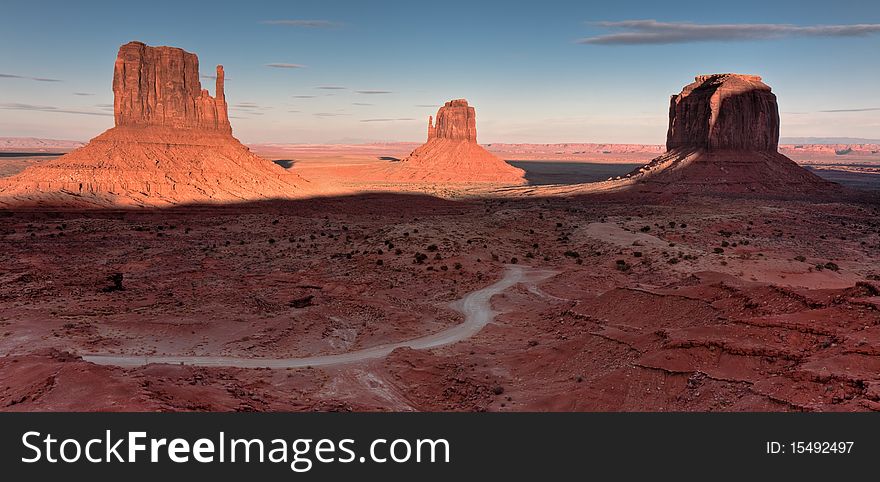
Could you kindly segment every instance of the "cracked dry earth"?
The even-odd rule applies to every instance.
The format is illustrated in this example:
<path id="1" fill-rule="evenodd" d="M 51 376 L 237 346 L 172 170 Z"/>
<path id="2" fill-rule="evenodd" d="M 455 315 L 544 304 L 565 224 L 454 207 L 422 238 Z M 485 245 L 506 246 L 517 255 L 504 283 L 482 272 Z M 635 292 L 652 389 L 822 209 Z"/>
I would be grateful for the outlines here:
<path id="1" fill-rule="evenodd" d="M 1 213 L 0 230 L 0 410 L 370 410 L 851 411 L 880 410 L 880 210 L 877 205 L 692 198 L 678 204 L 636 205 L 597 198 L 443 200 L 422 196 L 374 194 L 221 208 L 180 208 L 158 211 Z M 128 369 L 86 363 L 79 356 L 90 353 L 296 357 L 339 353 L 426 335 L 462 322 L 449 303 L 498 280 L 509 262 L 557 272 L 537 285 L 519 284 L 492 298 L 496 318 L 471 339 L 428 350 L 397 349 L 385 358 L 349 365 L 274 370 L 153 365 Z M 123 273 L 122 290 L 113 290 L 112 273 Z"/>

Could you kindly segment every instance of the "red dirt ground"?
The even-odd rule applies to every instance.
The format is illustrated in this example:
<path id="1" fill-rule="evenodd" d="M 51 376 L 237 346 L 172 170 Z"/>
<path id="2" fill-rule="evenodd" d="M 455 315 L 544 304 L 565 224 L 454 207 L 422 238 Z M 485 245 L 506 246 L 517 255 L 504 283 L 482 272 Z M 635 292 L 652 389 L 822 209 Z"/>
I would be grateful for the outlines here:
<path id="1" fill-rule="evenodd" d="M 444 410 L 781 411 L 796 410 L 880 410 L 880 227 L 877 204 L 691 198 L 669 204 L 634 205 L 595 197 L 445 200 L 417 195 L 373 194 L 222 207 L 182 207 L 155 211 L 0 212 L 0 410 Z M 514 257 L 517 263 L 558 271 L 535 290 L 519 285 L 492 299 L 497 318 L 472 339 L 432 350 L 399 349 L 386 358 L 349 366 L 277 370 L 212 368 L 160 365 L 129 369 L 93 365 L 78 358 L 83 353 L 223 355 L 249 357 L 291 357 L 342 352 L 429 334 L 462 321 L 447 303 L 497 280 Z M 107 291 L 113 273 L 123 273 L 123 291 Z"/>

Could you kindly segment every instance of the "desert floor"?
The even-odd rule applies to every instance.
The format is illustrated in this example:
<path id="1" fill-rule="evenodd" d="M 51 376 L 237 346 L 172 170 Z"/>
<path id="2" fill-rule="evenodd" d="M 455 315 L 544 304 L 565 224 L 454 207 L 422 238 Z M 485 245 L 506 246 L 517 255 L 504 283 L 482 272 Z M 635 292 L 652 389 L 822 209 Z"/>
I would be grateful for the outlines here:
<path id="1" fill-rule="evenodd" d="M 447 190 L 406 193 L 353 192 L 355 185 L 320 198 L 241 205 L 122 211 L 0 213 L 0 410 L 582 410 L 697 411 L 880 410 L 880 205 L 873 203 L 691 198 L 660 204 L 635 204 L 598 197 L 493 197 L 484 190 L 440 198 Z M 205 367 L 164 364 L 122 368 L 85 362 L 82 355 L 218 356 L 246 359 L 298 358 L 340 354 L 429 335 L 460 324 L 464 319 L 453 302 L 501 280 L 510 265 L 548 274 L 504 289 L 489 299 L 496 316 L 478 333 L 457 343 L 421 350 L 400 347 L 386 356 L 355 363 L 278 369 Z M 261 154 L 276 161 L 287 160 L 308 179 L 336 179 L 405 157 L 408 147 L 393 150 L 303 153 L 281 149 Z M 41 159 L 24 157 L 4 166 L 3 175 Z M 557 170 L 544 168 L 538 176 L 560 176 Z M 121 273 L 121 288 L 111 279 Z"/>

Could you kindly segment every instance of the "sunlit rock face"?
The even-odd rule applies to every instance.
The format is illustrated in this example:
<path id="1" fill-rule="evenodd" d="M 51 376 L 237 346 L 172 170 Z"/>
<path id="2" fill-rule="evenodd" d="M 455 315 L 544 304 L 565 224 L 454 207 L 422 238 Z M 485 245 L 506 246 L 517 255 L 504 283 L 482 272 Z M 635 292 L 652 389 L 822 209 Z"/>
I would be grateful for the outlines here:
<path id="1" fill-rule="evenodd" d="M 406 159 L 387 169 L 386 180 L 396 182 L 449 183 L 487 183 L 513 185 L 525 183 L 524 171 L 508 164 L 503 160 L 485 150 L 477 141 L 475 109 L 464 99 L 456 99 L 445 103 L 438 111 L 436 117 L 429 117 L 428 122 L 427 142 L 413 151 Z"/>
<path id="2" fill-rule="evenodd" d="M 699 148 L 715 150 L 777 151 L 779 136 L 779 117 L 776 97 L 759 76 L 734 74 L 697 75 L 695 82 L 684 87 L 680 94 L 671 96 L 669 113 L 669 126 L 666 145 L 668 150 L 680 148 Z"/>
<path id="3" fill-rule="evenodd" d="M 224 203 L 292 197 L 302 193 L 307 183 L 300 177 L 252 153 L 232 135 L 224 92 L 224 69 L 217 65 L 215 97 L 201 88 L 198 59 L 196 55 L 175 47 L 151 47 L 139 42 L 130 42 L 120 47 L 114 68 L 113 85 L 115 126 L 94 138 L 86 145 L 55 160 L 26 169 L 17 175 L 0 181 L 0 205 L 125 206 L 157 206 L 198 203 Z"/>
<path id="4" fill-rule="evenodd" d="M 216 69 L 216 89 L 214 97 L 201 88 L 198 59 L 196 55 L 174 47 L 151 47 L 139 42 L 130 42 L 120 47 L 115 64 L 113 82 L 115 126 L 160 126 L 178 128 L 192 128 L 231 133 L 224 91 L 224 68 L 218 65 Z"/>

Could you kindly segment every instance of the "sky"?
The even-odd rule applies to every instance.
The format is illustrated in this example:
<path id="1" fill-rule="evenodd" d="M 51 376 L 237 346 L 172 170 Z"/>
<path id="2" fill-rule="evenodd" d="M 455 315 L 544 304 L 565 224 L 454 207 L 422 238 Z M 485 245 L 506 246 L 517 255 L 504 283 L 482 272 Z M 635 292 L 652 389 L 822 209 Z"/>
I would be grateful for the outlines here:
<path id="1" fill-rule="evenodd" d="M 779 97 L 782 136 L 805 136 L 880 138 L 880 2 L 841 0 L 835 2 L 744 0 L 733 2 L 680 1 L 455 1 L 321 1 L 175 2 L 30 1 L 4 0 L 0 22 L 0 136 L 87 140 L 113 126 L 111 85 L 114 61 L 119 46 L 131 40 L 180 47 L 199 56 L 201 74 L 210 76 L 218 63 L 226 67 L 226 94 L 235 135 L 246 143 L 341 143 L 424 140 L 427 119 L 447 99 L 465 98 L 476 107 L 479 141 L 538 143 L 591 142 L 659 144 L 665 142 L 669 97 L 702 73 L 734 72 L 760 75 Z M 201 83 L 213 93 L 213 79 L 206 77 Z"/>

